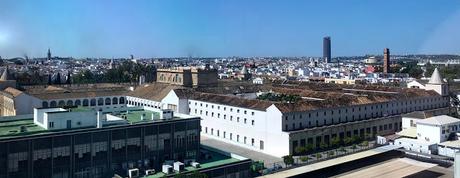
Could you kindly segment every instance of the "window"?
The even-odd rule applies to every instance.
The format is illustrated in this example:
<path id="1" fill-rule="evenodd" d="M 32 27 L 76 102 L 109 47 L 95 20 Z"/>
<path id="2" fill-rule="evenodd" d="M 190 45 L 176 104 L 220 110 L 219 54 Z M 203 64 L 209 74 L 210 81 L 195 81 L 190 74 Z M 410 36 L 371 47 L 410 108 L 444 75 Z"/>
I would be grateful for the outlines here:
<path id="1" fill-rule="evenodd" d="M 239 122 L 240 118 L 238 116 L 237 118 L 237 122 Z"/>
<path id="2" fill-rule="evenodd" d="M 226 138 L 226 132 L 224 130 L 223 134 L 223 138 Z"/>
<path id="3" fill-rule="evenodd" d="M 261 139 L 260 144 L 260 150 L 263 150 L 264 148 L 264 143 Z"/>
<path id="4" fill-rule="evenodd" d="M 252 125 L 256 124 L 255 123 L 254 119 L 253 121 L 252 119 Z"/>
<path id="5" fill-rule="evenodd" d="M 245 117 L 244 119 L 244 124 L 246 124 L 247 123 L 247 119 Z"/>
<path id="6" fill-rule="evenodd" d="M 230 121 L 232 121 L 233 117 L 234 116 L 230 116 Z"/>
<path id="7" fill-rule="evenodd" d="M 232 133 L 230 133 L 230 140 L 232 140 Z"/>
<path id="8" fill-rule="evenodd" d="M 247 114 L 247 112 L 248 111 L 244 110 L 244 114 Z"/>
<path id="9" fill-rule="evenodd" d="M 49 122 L 49 128 L 54 128 L 54 122 Z"/>
<path id="10" fill-rule="evenodd" d="M 245 135 L 244 138 L 244 144 L 246 144 L 247 137 Z"/>
<path id="11" fill-rule="evenodd" d="M 252 111 L 251 115 L 255 115 L 254 111 L 253 113 Z"/>
<path id="12" fill-rule="evenodd" d="M 241 110 L 237 109 L 237 113 L 239 113 L 239 111 Z"/>
<path id="13" fill-rule="evenodd" d="M 254 146 L 254 143 L 255 141 L 253 137 L 251 140 L 251 145 Z"/>

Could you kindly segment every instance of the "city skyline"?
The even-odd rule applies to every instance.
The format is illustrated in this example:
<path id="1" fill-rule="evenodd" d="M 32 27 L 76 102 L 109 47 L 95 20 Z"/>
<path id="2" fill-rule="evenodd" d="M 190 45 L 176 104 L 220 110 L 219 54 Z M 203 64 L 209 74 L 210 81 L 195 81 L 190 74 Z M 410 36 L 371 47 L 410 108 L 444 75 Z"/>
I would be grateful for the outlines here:
<path id="1" fill-rule="evenodd" d="M 459 54 L 460 48 L 455 43 L 460 37 L 455 31 L 460 30 L 460 3 L 451 1 L 440 3 L 429 1 L 390 1 L 385 3 L 356 1 L 344 3 L 339 1 L 311 2 L 292 1 L 288 3 L 272 1 L 229 1 L 137 1 L 127 4 L 117 1 L 67 1 L 63 2 L 47 1 L 7 1 L 1 1 L 0 14 L 0 57 L 5 58 L 21 57 L 25 55 L 32 57 L 46 57 L 46 49 L 51 48 L 54 56 L 91 57 L 126 57 L 132 54 L 140 58 L 191 56 L 201 57 L 216 56 L 322 56 L 322 38 L 327 35 L 333 37 L 332 56 L 357 56 L 369 54 L 381 54 L 381 49 L 387 47 L 392 49 L 392 54 Z M 392 13 L 379 13 L 379 9 L 391 9 Z M 329 9 L 329 13 L 323 13 L 325 8 Z"/>

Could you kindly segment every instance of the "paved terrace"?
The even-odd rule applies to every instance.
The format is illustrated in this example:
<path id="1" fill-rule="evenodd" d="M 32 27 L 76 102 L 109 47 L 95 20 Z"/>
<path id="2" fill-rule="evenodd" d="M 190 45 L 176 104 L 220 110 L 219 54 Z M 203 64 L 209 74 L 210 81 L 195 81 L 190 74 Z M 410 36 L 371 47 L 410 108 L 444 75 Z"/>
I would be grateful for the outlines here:
<path id="1" fill-rule="evenodd" d="M 261 177 L 272 178 L 284 178 L 299 175 L 305 173 L 314 171 L 333 166 L 353 161 L 367 157 L 387 152 L 399 148 L 399 147 L 392 145 L 387 145 L 370 150 L 361 152 L 354 154 L 341 157 L 308 165 L 296 168 L 283 171 L 268 175 L 263 176 Z"/>
<path id="2" fill-rule="evenodd" d="M 282 162 L 282 158 L 275 157 L 267 154 L 262 153 L 252 150 L 245 148 L 244 148 L 227 143 L 211 138 L 201 135 L 201 144 L 207 146 L 216 148 L 223 151 L 228 152 L 234 153 L 253 160 L 256 161 L 264 161 L 265 166 L 268 167 L 272 167 L 274 163 L 281 162 Z"/>

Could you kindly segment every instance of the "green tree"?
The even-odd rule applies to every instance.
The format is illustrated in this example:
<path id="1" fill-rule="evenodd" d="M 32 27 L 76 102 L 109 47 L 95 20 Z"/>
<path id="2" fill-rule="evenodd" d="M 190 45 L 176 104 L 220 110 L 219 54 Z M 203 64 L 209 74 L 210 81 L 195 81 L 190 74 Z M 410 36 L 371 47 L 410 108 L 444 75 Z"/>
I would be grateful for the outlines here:
<path id="1" fill-rule="evenodd" d="M 346 145 L 350 145 L 353 141 L 351 137 L 345 137 L 344 140 L 344 144 Z"/>
<path id="2" fill-rule="evenodd" d="M 337 137 L 332 138 L 331 142 L 331 146 L 334 147 L 334 148 L 339 146 L 341 142 L 339 137 L 335 136 Z"/>
<path id="3" fill-rule="evenodd" d="M 308 156 L 301 156 L 300 159 L 302 162 L 308 162 L 309 158 Z"/>
<path id="4" fill-rule="evenodd" d="M 322 154 L 320 153 L 318 153 L 315 155 L 317 159 L 321 159 L 322 158 Z"/>
<path id="5" fill-rule="evenodd" d="M 294 159 L 293 159 L 292 155 L 285 155 L 287 156 L 283 156 L 283 162 L 287 165 L 285 166 L 292 165 L 294 163 Z"/>
<path id="6" fill-rule="evenodd" d="M 322 142 L 321 144 L 320 142 L 320 149 L 324 149 L 323 150 L 329 147 L 328 146 L 326 143 Z"/>
<path id="7" fill-rule="evenodd" d="M 307 144 L 305 147 L 305 152 L 308 153 L 314 150 L 314 145 L 312 144 Z"/>
<path id="8" fill-rule="evenodd" d="M 365 141 L 361 142 L 360 146 L 364 147 L 368 147 L 369 146 L 369 142 L 368 141 Z"/>
<path id="9" fill-rule="evenodd" d="M 305 147 L 299 146 L 298 145 L 295 149 L 295 153 L 299 155 L 304 154 L 305 154 L 306 150 Z"/>

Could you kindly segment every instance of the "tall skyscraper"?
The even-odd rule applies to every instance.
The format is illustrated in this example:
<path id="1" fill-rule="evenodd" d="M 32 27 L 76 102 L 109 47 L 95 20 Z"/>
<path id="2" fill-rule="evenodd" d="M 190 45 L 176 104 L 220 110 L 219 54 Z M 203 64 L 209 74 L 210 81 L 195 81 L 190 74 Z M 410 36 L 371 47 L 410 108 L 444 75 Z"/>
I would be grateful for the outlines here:
<path id="1" fill-rule="evenodd" d="M 50 49 L 48 49 L 47 56 L 47 60 L 50 61 L 51 61 L 51 54 Z"/>
<path id="2" fill-rule="evenodd" d="M 323 58 L 326 63 L 330 63 L 331 61 L 331 40 L 329 36 L 327 36 L 323 38 Z"/>
<path id="3" fill-rule="evenodd" d="M 389 48 L 384 48 L 384 56 L 383 61 L 384 59 L 383 70 L 384 74 L 387 74 L 389 72 L 390 66 L 390 52 Z"/>

